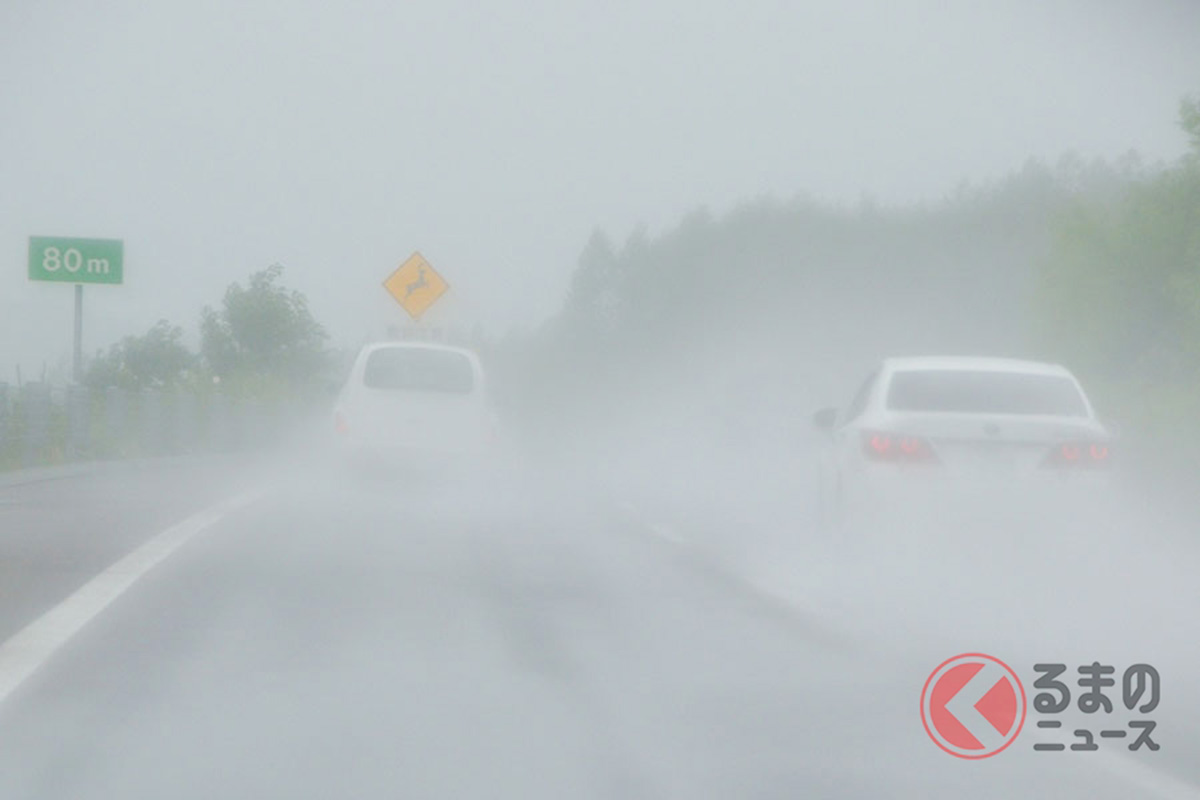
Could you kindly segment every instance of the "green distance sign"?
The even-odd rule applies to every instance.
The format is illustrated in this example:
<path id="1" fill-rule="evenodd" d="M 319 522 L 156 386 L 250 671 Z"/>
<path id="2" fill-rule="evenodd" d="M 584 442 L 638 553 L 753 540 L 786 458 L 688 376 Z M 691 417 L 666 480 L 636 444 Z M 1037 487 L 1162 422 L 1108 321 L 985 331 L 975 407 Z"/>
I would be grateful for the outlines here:
<path id="1" fill-rule="evenodd" d="M 29 237 L 29 280 L 66 282 L 70 283 L 119 284 L 123 282 L 123 240 L 52 237 Z"/>

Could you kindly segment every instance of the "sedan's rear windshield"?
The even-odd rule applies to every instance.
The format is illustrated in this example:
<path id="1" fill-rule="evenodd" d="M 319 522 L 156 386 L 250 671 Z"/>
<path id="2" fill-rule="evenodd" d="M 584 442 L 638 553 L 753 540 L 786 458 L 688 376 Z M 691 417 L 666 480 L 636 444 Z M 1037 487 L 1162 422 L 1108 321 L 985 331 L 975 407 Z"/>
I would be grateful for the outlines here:
<path id="1" fill-rule="evenodd" d="M 885 403 L 889 409 L 904 411 L 982 413 L 1069 416 L 1088 416 L 1085 402 L 1074 381 L 1063 376 L 986 371 L 946 370 L 913 370 L 893 373 Z"/>
<path id="2" fill-rule="evenodd" d="M 429 348 L 403 347 L 391 347 L 374 350 L 369 356 L 364 370 L 364 384 L 369 388 L 377 389 L 453 393 L 470 393 L 474 387 L 475 377 L 472 362 L 461 353 Z"/>

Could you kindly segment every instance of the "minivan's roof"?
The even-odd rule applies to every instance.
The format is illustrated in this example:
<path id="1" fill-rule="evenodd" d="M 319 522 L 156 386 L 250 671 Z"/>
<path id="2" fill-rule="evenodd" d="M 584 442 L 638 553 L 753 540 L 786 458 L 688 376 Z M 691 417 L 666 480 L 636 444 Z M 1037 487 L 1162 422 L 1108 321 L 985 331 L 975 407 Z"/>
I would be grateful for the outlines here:
<path id="1" fill-rule="evenodd" d="M 360 353 L 364 355 L 381 349 L 402 348 L 435 350 L 458 353 L 473 358 L 477 358 L 477 353 L 468 348 L 436 342 L 432 342 L 408 340 L 391 340 L 371 343 L 363 346 Z"/>
<path id="2" fill-rule="evenodd" d="M 923 356 L 919 357 L 900 357 L 884 359 L 883 370 L 890 372 L 913 370 L 950 370 L 1004 372 L 1071 377 L 1071 373 L 1063 366 L 1044 362 L 1006 358 L 946 356 Z"/>
<path id="3" fill-rule="evenodd" d="M 359 385 L 363 383 L 368 366 L 372 359 L 372 355 L 380 351 L 399 350 L 435 352 L 459 355 L 468 362 L 474 375 L 475 391 L 482 391 L 485 376 L 482 364 L 477 353 L 469 348 L 435 342 L 407 340 L 391 340 L 369 343 L 363 346 L 356 357 L 348 378 L 348 384 Z"/>

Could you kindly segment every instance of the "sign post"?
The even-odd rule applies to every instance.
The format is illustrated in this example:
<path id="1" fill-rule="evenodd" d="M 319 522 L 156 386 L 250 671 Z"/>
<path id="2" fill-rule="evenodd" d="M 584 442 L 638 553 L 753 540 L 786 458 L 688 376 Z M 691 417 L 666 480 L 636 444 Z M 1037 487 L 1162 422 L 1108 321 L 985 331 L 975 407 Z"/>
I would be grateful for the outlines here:
<path id="1" fill-rule="evenodd" d="M 72 375 L 74 383 L 80 383 L 82 379 L 82 317 L 83 287 L 80 283 L 74 286 L 74 328 L 73 351 L 73 366 Z"/>
<path id="2" fill-rule="evenodd" d="M 123 241 L 119 240 L 57 237 L 30 237 L 28 275 L 30 280 L 75 283 L 73 357 L 73 379 L 77 384 L 82 378 L 82 322 L 83 284 L 121 284 L 123 280 Z"/>

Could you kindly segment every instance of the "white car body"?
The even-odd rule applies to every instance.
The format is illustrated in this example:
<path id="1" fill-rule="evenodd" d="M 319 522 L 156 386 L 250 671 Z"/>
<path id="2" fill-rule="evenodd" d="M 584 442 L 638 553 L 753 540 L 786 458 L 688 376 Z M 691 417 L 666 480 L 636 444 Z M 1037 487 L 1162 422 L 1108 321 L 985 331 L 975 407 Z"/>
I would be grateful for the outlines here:
<path id="1" fill-rule="evenodd" d="M 401 341 L 370 344 L 362 348 L 335 403 L 333 424 L 339 444 L 354 455 L 399 460 L 414 466 L 476 459 L 488 452 L 496 435 L 496 420 L 488 402 L 483 368 L 477 355 L 469 349 L 434 343 Z"/>
<path id="2" fill-rule="evenodd" d="M 1053 493 L 1074 486 L 1103 484 L 1110 473 L 1110 433 L 1098 419 L 1080 383 L 1069 371 L 1058 365 L 1009 359 L 950 357 L 886 359 L 859 390 L 849 407 L 832 422 L 832 412 L 825 411 L 830 437 L 822 462 L 822 501 L 836 515 L 916 499 L 923 501 L 936 494 L 1004 491 L 1015 487 L 1018 493 L 1048 485 Z"/>

